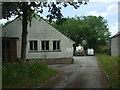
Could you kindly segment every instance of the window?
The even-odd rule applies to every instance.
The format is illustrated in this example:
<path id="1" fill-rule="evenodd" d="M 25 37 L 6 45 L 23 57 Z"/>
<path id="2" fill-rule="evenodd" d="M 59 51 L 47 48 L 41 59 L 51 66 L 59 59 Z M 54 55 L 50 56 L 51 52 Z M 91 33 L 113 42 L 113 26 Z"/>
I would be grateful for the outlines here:
<path id="1" fill-rule="evenodd" d="M 30 41 L 30 50 L 34 50 L 33 51 L 38 49 L 38 46 L 37 41 Z"/>
<path id="2" fill-rule="evenodd" d="M 53 50 L 60 50 L 60 41 L 53 41 Z"/>
<path id="3" fill-rule="evenodd" d="M 42 50 L 49 50 L 49 41 L 42 41 L 41 48 L 42 46 Z"/>

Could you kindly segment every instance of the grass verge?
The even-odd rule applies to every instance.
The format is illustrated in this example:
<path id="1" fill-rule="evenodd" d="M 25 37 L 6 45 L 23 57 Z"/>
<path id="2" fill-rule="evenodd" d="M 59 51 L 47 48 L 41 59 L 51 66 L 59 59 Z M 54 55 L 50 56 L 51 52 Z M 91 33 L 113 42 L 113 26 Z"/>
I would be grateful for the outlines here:
<path id="1" fill-rule="evenodd" d="M 22 88 L 20 87 L 29 88 L 34 87 L 41 83 L 47 81 L 45 80 L 50 80 L 50 78 L 54 76 L 58 73 L 57 71 L 47 67 L 48 66 L 40 62 L 30 61 L 28 62 L 19 62 L 11 63 L 3 64 L 2 67 L 3 65 L 2 70 L 2 84 L 3 88 Z"/>
<path id="2" fill-rule="evenodd" d="M 119 73 L 120 69 L 119 64 L 120 57 L 114 56 L 109 56 L 105 54 L 98 54 L 95 56 L 97 56 L 99 61 L 106 73 L 113 88 L 120 88 L 119 84 L 120 85 L 119 77 Z"/>

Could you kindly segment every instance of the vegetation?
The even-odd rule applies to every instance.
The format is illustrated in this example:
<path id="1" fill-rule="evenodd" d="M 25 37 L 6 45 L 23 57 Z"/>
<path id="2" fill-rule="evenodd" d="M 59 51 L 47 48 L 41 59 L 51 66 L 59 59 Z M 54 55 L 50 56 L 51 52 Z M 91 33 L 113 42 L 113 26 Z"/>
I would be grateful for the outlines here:
<path id="1" fill-rule="evenodd" d="M 36 61 L 30 61 L 26 62 L 22 61 L 24 62 L 19 62 L 11 63 L 3 64 L 2 73 L 2 79 L 3 83 L 2 81 L 3 88 L 19 88 L 24 87 L 29 88 L 34 87 L 39 84 L 46 81 L 46 80 L 49 81 L 51 77 L 55 76 L 58 72 L 57 71 L 47 67 L 48 66 L 40 62 Z"/>
<path id="2" fill-rule="evenodd" d="M 120 88 L 120 81 L 119 76 L 120 68 L 119 64 L 120 60 L 119 62 L 120 58 L 120 57 L 114 56 L 109 56 L 105 54 L 99 54 L 95 55 L 97 56 L 100 63 L 108 76 L 108 77 L 113 88 Z"/>
<path id="3" fill-rule="evenodd" d="M 58 24 L 62 21 L 57 20 L 54 24 L 53 22 L 53 26 L 59 30 L 61 32 L 68 37 L 69 37 L 76 42 L 76 45 L 80 44 L 78 43 L 82 44 L 83 47 L 87 49 L 88 48 L 93 48 L 96 52 L 100 52 L 101 49 L 98 49 L 102 46 L 105 46 L 109 41 L 110 32 L 109 31 L 107 22 L 103 17 L 99 16 L 100 17 L 93 16 L 89 16 L 77 17 L 77 16 L 73 18 L 69 18 L 63 19 L 66 21 L 62 23 L 64 24 Z"/>

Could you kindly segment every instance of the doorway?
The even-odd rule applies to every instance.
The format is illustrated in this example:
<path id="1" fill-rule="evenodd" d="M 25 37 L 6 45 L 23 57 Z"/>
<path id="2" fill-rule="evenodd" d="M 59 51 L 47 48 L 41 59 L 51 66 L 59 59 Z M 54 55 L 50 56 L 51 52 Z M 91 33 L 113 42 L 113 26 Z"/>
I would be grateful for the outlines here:
<path id="1" fill-rule="evenodd" d="M 16 61 L 17 57 L 17 44 L 18 38 L 2 38 L 2 58 L 3 62 L 9 62 Z"/>

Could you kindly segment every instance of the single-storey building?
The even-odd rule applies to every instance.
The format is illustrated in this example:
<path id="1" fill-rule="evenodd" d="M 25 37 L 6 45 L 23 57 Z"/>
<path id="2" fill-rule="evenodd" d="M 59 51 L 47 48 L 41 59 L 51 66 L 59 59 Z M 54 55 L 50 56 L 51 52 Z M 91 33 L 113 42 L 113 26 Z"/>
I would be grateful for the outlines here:
<path id="1" fill-rule="evenodd" d="M 120 30 L 118 33 L 111 37 L 111 56 L 120 56 Z"/>
<path id="2" fill-rule="evenodd" d="M 31 27 L 29 24 L 28 27 L 28 35 L 27 40 L 26 55 L 26 59 L 40 59 L 44 58 L 54 60 L 52 59 L 57 60 L 57 59 L 62 60 L 71 59 L 72 61 L 73 53 L 73 44 L 74 42 L 70 39 L 61 33 L 45 21 L 43 19 L 39 19 L 39 16 L 37 19 L 33 19 L 31 23 Z M 3 53 L 2 57 L 4 61 L 7 60 L 15 60 L 16 58 L 20 58 L 21 54 L 21 50 L 22 32 L 22 24 L 18 17 L 17 19 L 14 20 L 6 25 L 3 26 L 2 31 L 2 36 L 3 40 L 2 41 L 3 49 Z"/>

